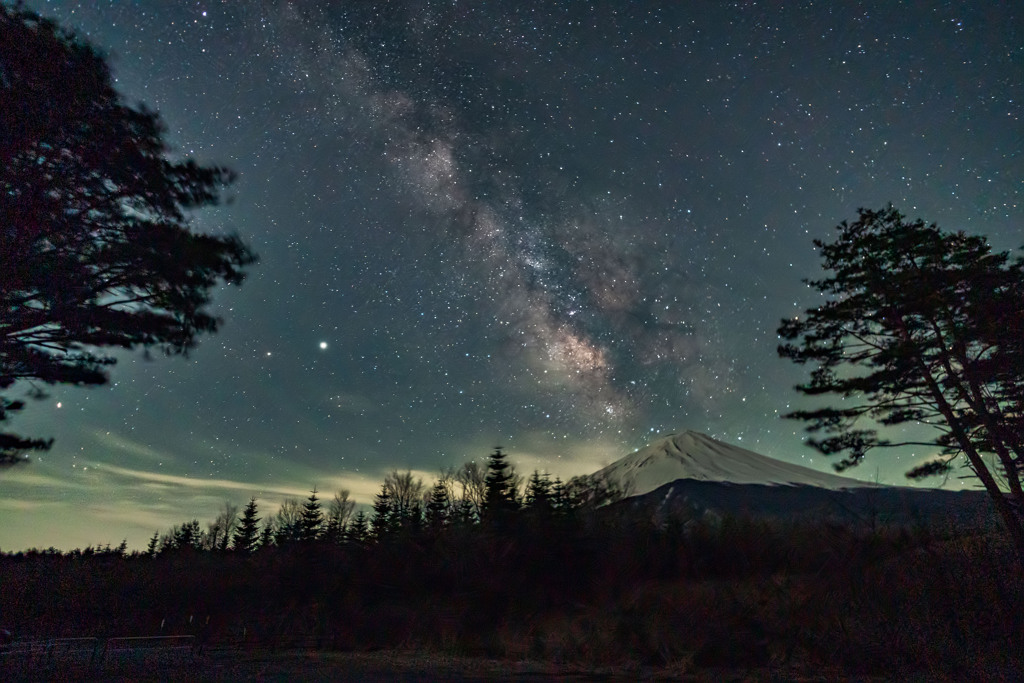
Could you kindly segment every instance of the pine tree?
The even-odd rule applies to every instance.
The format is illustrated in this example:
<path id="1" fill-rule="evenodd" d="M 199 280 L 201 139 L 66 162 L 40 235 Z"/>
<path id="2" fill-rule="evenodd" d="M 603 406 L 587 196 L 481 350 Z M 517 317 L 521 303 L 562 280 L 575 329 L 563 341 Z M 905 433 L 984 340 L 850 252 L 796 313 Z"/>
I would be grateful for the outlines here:
<path id="1" fill-rule="evenodd" d="M 525 497 L 525 507 L 536 517 L 549 517 L 553 510 L 552 493 L 552 486 L 549 477 L 546 473 L 541 474 L 538 470 L 534 470 L 528 481 Z"/>
<path id="2" fill-rule="evenodd" d="M 450 521 L 462 527 L 468 527 L 473 525 L 480 521 L 475 511 L 475 507 L 472 501 L 466 498 L 460 498 L 453 507 L 453 513 Z"/>
<path id="3" fill-rule="evenodd" d="M 360 509 L 347 529 L 346 540 L 351 543 L 360 544 L 366 543 L 370 537 L 370 532 L 369 525 L 366 513 Z"/>
<path id="4" fill-rule="evenodd" d="M 808 431 L 826 435 L 808 442 L 826 455 L 846 453 L 837 470 L 858 464 L 870 449 L 917 445 L 935 446 L 946 456 L 909 472 L 910 477 L 945 472 L 961 457 L 989 493 L 1024 562 L 1024 492 L 1020 481 L 1024 468 L 1024 358 L 1020 332 L 1024 331 L 1024 261 L 1009 262 L 1008 253 L 993 253 L 984 237 L 945 232 L 920 220 L 909 221 L 891 206 L 880 211 L 860 210 L 857 222 L 838 225 L 839 238 L 831 243 L 816 240 L 828 277 L 807 283 L 825 296 L 825 302 L 797 318 L 781 321 L 779 354 L 801 364 L 814 364 L 809 382 L 796 388 L 809 396 L 835 395 L 835 406 L 791 412 L 788 417 L 809 422 Z M 889 425 L 928 425 L 933 437 L 926 441 L 915 436 L 892 440 Z M 997 478 L 1001 473 L 1010 497 L 1006 497 Z"/>
<path id="5" fill-rule="evenodd" d="M 104 55 L 80 36 L 15 4 L 0 3 L 0 350 L 0 391 L 25 380 L 38 389 L 39 384 L 97 385 L 106 383 L 115 356 L 100 354 L 105 349 L 157 348 L 169 354 L 186 354 L 204 334 L 216 332 L 221 321 L 208 310 L 212 292 L 223 283 L 240 284 L 255 256 L 237 237 L 190 230 L 192 210 L 218 204 L 222 188 L 235 178 L 229 169 L 205 166 L 171 153 L 159 115 L 143 106 L 127 106 L 117 91 Z M 24 462 L 24 451 L 49 448 L 53 440 L 0 433 L 0 465 Z M 0 424 L 24 407 L 24 401 L 0 397 Z"/>
<path id="6" fill-rule="evenodd" d="M 159 551 L 159 538 L 160 540 L 159 532 L 154 532 L 154 535 L 151 537 L 147 546 L 146 554 L 151 557 L 156 557 Z"/>
<path id="7" fill-rule="evenodd" d="M 276 545 L 275 534 L 273 524 L 267 521 L 263 526 L 259 536 L 258 549 L 262 551 L 273 547 Z"/>
<path id="8" fill-rule="evenodd" d="M 201 549 L 202 539 L 202 533 L 200 524 L 197 518 L 191 521 L 184 523 L 173 532 L 172 536 L 171 547 L 177 550 L 197 550 Z"/>
<path id="9" fill-rule="evenodd" d="M 409 506 L 408 511 L 403 522 L 402 530 L 414 538 L 419 536 L 423 533 L 424 517 L 424 506 L 422 500 L 416 500 Z"/>
<path id="10" fill-rule="evenodd" d="M 386 485 L 383 485 L 380 492 L 376 496 L 373 505 L 373 514 L 371 518 L 372 531 L 372 535 L 374 539 L 379 541 L 394 534 L 396 527 L 395 513 L 393 507 L 390 494 Z"/>
<path id="11" fill-rule="evenodd" d="M 334 545 L 340 545 L 343 541 L 345 537 L 345 526 L 341 523 L 339 519 L 333 516 L 328 516 L 324 525 L 321 540 Z"/>
<path id="12" fill-rule="evenodd" d="M 256 498 L 252 497 L 244 510 L 233 537 L 233 548 L 237 553 L 250 554 L 257 549 L 259 541 L 259 523 L 260 519 L 257 515 L 258 511 Z"/>
<path id="13" fill-rule="evenodd" d="M 447 525 L 451 514 L 451 502 L 449 497 L 448 488 L 443 481 L 439 480 L 434 485 L 431 490 L 431 495 L 426 507 L 426 524 L 429 529 L 436 533 Z"/>
<path id="14" fill-rule="evenodd" d="M 511 516 L 518 508 L 514 483 L 515 479 L 514 471 L 501 447 L 496 447 L 493 453 L 488 457 L 487 474 L 485 481 L 486 486 L 484 503 L 481 515 L 483 522 L 501 525 L 506 524 Z"/>
<path id="15" fill-rule="evenodd" d="M 324 517 L 315 486 L 303 507 L 302 514 L 298 526 L 298 540 L 305 543 L 310 543 L 318 540 L 322 532 L 324 524 Z"/>
<path id="16" fill-rule="evenodd" d="M 525 506 L 529 508 L 550 508 L 552 495 L 550 478 L 547 473 L 541 473 L 535 469 L 528 480 L 525 498 Z"/>

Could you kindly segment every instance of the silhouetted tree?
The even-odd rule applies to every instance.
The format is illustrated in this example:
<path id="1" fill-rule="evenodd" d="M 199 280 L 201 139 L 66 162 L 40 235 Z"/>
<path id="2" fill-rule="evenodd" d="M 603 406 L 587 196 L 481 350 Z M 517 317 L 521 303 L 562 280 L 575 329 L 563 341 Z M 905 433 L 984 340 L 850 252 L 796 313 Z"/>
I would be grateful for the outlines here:
<path id="1" fill-rule="evenodd" d="M 1024 562 L 1024 497 L 1020 477 L 1024 461 L 1024 362 L 1020 332 L 1024 329 L 1024 263 L 1010 262 L 1008 253 L 993 253 L 984 237 L 945 232 L 920 220 L 909 222 L 891 206 L 880 211 L 860 210 L 858 221 L 838 225 L 839 236 L 833 243 L 813 242 L 823 257 L 827 278 L 805 281 L 828 298 L 798 318 L 781 321 L 779 354 L 801 364 L 813 364 L 810 381 L 796 388 L 809 396 L 835 395 L 840 401 L 833 407 L 792 412 L 786 416 L 809 422 L 808 431 L 827 435 L 808 441 L 824 454 L 847 454 L 836 469 L 857 465 L 869 449 L 917 444 L 935 447 L 946 456 L 907 473 L 914 477 L 947 471 L 960 456 L 989 493 Z M 879 435 L 879 426 L 907 424 L 932 426 L 936 435 L 928 440 L 891 440 Z M 996 469 L 985 460 L 988 454 L 995 455 Z M 997 479 L 1002 475 L 1010 500 Z"/>
<path id="2" fill-rule="evenodd" d="M 451 518 L 451 522 L 462 527 L 472 526 L 480 520 L 473 503 L 469 500 L 461 497 L 453 506 Z"/>
<path id="3" fill-rule="evenodd" d="M 238 506 L 229 502 L 225 502 L 224 508 L 212 522 L 208 523 L 208 528 L 203 540 L 203 548 L 210 550 L 226 550 L 230 542 L 232 534 L 237 524 Z"/>
<path id="4" fill-rule="evenodd" d="M 516 497 L 515 480 L 514 471 L 501 447 L 497 447 L 488 457 L 485 498 L 481 516 L 483 522 L 495 524 L 504 524 L 518 508 Z"/>
<path id="5" fill-rule="evenodd" d="M 411 471 L 401 472 L 394 470 L 386 475 L 382 489 L 386 491 L 390 509 L 390 518 L 389 523 L 396 528 L 408 529 L 420 523 L 422 512 L 421 503 L 424 491 L 424 485 L 422 479 L 413 476 Z"/>
<path id="6" fill-rule="evenodd" d="M 336 544 L 341 544 L 345 538 L 346 529 L 355 506 L 354 501 L 350 500 L 348 489 L 336 493 L 329 506 L 324 529 L 324 538 Z"/>
<path id="7" fill-rule="evenodd" d="M 202 546 L 202 533 L 199 521 L 195 519 L 189 522 L 186 522 L 172 529 L 165 543 L 167 549 L 180 551 L 187 550 L 200 550 Z"/>
<path id="8" fill-rule="evenodd" d="M 471 518 L 479 519 L 486 497 L 486 470 L 475 461 L 468 461 L 455 471 L 453 477 L 460 487 L 459 503 L 457 507 L 462 511 L 460 517 L 467 520 Z M 461 503 L 467 503 L 470 510 L 466 510 L 467 505 Z"/>
<path id="9" fill-rule="evenodd" d="M 358 544 L 366 543 L 370 537 L 370 529 L 365 511 L 360 510 L 355 516 L 346 533 L 346 540 Z"/>
<path id="10" fill-rule="evenodd" d="M 262 527 L 259 538 L 258 549 L 263 550 L 271 548 L 276 545 L 275 538 L 275 532 L 273 523 L 269 520 L 267 520 Z"/>
<path id="11" fill-rule="evenodd" d="M 397 529 L 396 517 L 388 486 L 383 484 L 380 491 L 376 496 L 372 506 L 373 512 L 370 522 L 372 527 L 372 537 L 379 541 L 392 535 Z"/>
<path id="12" fill-rule="evenodd" d="M 451 514 L 451 503 L 448 488 L 444 481 L 440 479 L 432 487 L 429 500 L 426 506 L 425 521 L 428 528 L 435 533 L 444 528 L 448 523 L 449 518 Z"/>
<path id="13" fill-rule="evenodd" d="M 322 532 L 324 524 L 324 517 L 321 504 L 316 494 L 315 486 L 310 495 L 303 506 L 302 513 L 298 525 L 298 540 L 308 543 L 318 540 Z"/>
<path id="14" fill-rule="evenodd" d="M 549 519 L 554 511 L 552 485 L 548 474 L 534 470 L 527 482 L 527 486 L 524 498 L 524 506 L 532 518 L 539 520 Z"/>
<path id="15" fill-rule="evenodd" d="M 250 554 L 256 550 L 259 540 L 259 525 L 258 508 L 255 497 L 251 497 L 243 512 L 233 536 L 232 547 L 237 553 Z"/>
<path id="16" fill-rule="evenodd" d="M 273 520 L 274 538 L 275 545 L 282 546 L 299 540 L 301 536 L 301 522 L 304 506 L 298 499 L 288 498 L 283 501 Z"/>
<path id="17" fill-rule="evenodd" d="M 154 532 L 154 535 L 150 539 L 146 550 L 146 554 L 151 557 L 155 557 L 159 551 L 159 545 L 160 537 L 158 532 Z"/>
<path id="18" fill-rule="evenodd" d="M 549 508 L 551 505 L 551 498 L 552 494 L 550 476 L 546 473 L 541 473 L 535 469 L 527 481 L 527 488 L 525 494 L 524 503 L 527 508 Z"/>
<path id="19" fill-rule="evenodd" d="M 220 320 L 207 312 L 211 291 L 222 282 L 240 284 L 255 255 L 235 236 L 224 237 L 190 232 L 189 210 L 219 203 L 221 188 L 234 179 L 229 169 L 169 160 L 163 123 L 154 111 L 126 106 L 116 92 L 104 57 L 90 43 L 25 9 L 0 5 L 0 350 L 0 389 L 7 389 L 22 379 L 47 384 L 95 385 L 105 383 L 115 358 L 98 354 L 104 348 L 158 348 L 169 354 L 183 354 L 195 346 L 200 335 L 217 331 Z M 26 450 L 50 448 L 51 440 L 0 433 L 0 464 L 23 462 Z M 0 396 L 0 422 L 24 407 L 24 402 Z"/>

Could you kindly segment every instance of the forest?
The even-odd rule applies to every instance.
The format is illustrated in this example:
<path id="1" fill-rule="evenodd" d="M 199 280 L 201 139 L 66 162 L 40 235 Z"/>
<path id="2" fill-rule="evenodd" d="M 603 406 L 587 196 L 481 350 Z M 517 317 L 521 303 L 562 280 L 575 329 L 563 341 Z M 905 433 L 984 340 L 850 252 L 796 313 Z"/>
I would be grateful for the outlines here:
<path id="1" fill-rule="evenodd" d="M 207 653 L 303 650 L 333 652 L 413 651 L 514 661 L 533 660 L 574 667 L 681 673 L 718 667 L 793 675 L 994 675 L 1021 667 L 1024 597 L 1011 544 L 996 528 L 954 529 L 875 523 L 858 526 L 737 517 L 655 520 L 618 501 L 613 487 L 580 478 L 563 484 L 538 472 L 522 478 L 500 448 L 481 466 L 471 463 L 427 487 L 409 473 L 388 474 L 368 516 L 339 493 L 325 506 L 314 490 L 304 502 L 292 501 L 262 522 L 258 501 L 252 498 L 239 516 L 231 505 L 204 529 L 196 519 L 156 535 L 145 551 L 128 551 L 124 545 L 71 551 L 37 550 L 0 555 L 4 583 L 0 613 L 17 638 L 192 635 Z"/>

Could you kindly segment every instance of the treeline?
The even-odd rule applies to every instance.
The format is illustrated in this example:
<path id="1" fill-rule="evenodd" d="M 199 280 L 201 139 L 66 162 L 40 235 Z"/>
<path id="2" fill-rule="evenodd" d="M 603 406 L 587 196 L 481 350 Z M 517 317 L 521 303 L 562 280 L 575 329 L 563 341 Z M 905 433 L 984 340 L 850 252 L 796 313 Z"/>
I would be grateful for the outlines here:
<path id="1" fill-rule="evenodd" d="M 356 505 L 347 490 L 338 491 L 326 504 L 315 488 L 305 500 L 286 498 L 272 516 L 262 518 L 258 500 L 253 496 L 240 514 L 238 507 L 228 501 L 215 519 L 202 526 L 198 518 L 175 526 L 163 534 L 155 532 L 144 553 L 151 556 L 178 551 L 232 551 L 247 554 L 276 547 L 375 543 L 400 537 L 438 536 L 451 529 L 467 529 L 482 525 L 492 529 L 515 525 L 519 517 L 540 523 L 617 500 L 622 494 L 610 483 L 590 477 L 575 477 L 566 482 L 535 469 L 526 479 L 518 473 L 502 448 L 495 448 L 483 467 L 476 461 L 465 462 L 461 467 L 443 470 L 431 487 L 410 472 L 392 471 L 386 475 L 370 511 L 355 512 Z M 105 548 L 104 552 L 127 552 L 124 544 L 115 549 Z"/>

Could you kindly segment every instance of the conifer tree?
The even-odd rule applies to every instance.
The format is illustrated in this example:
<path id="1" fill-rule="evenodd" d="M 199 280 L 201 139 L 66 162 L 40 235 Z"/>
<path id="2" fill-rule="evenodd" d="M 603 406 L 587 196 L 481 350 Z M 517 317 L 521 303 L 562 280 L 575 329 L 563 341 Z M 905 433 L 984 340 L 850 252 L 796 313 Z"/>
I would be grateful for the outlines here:
<path id="1" fill-rule="evenodd" d="M 880 211 L 860 210 L 857 222 L 839 224 L 836 242 L 814 241 L 823 257 L 827 278 L 806 282 L 825 296 L 825 302 L 798 317 L 781 321 L 779 354 L 801 364 L 813 364 L 809 382 L 796 388 L 809 396 L 835 395 L 838 403 L 824 408 L 794 411 L 786 417 L 808 421 L 808 432 L 825 434 L 808 441 L 824 454 L 846 454 L 836 469 L 857 465 L 870 449 L 926 444 L 946 454 L 907 474 L 917 476 L 948 471 L 955 460 L 963 461 L 989 493 L 1024 562 L 1024 492 L 1020 483 L 1024 467 L 1024 342 L 1024 261 L 1010 262 L 1008 253 L 993 253 L 984 237 L 945 232 L 920 220 L 908 221 L 891 205 Z M 917 430 L 930 425 L 930 439 L 903 435 L 893 440 L 890 426 L 909 424 Z"/>
<path id="2" fill-rule="evenodd" d="M 171 545 L 170 547 L 176 550 L 201 550 L 202 538 L 201 526 L 197 518 L 191 521 L 184 523 L 172 532 Z"/>
<path id="3" fill-rule="evenodd" d="M 369 525 L 366 513 L 361 509 L 353 519 L 346 532 L 346 540 L 351 543 L 362 544 L 368 541 L 370 537 L 370 532 Z"/>
<path id="4" fill-rule="evenodd" d="M 305 543 L 309 543 L 318 540 L 322 532 L 324 523 L 324 517 L 319 499 L 316 494 L 315 486 L 303 507 L 302 514 L 298 526 L 298 540 Z"/>
<path id="5" fill-rule="evenodd" d="M 481 517 L 483 522 L 497 524 L 507 523 L 508 519 L 518 508 L 516 497 L 514 471 L 501 447 L 497 447 L 488 457 L 485 497 Z"/>
<path id="6" fill-rule="evenodd" d="M 371 518 L 372 534 L 373 538 L 379 541 L 392 535 L 396 529 L 395 511 L 387 485 L 385 484 L 376 496 L 372 507 L 373 513 Z"/>
<path id="7" fill-rule="evenodd" d="M 460 498 L 453 507 L 453 512 L 450 520 L 462 527 L 466 527 L 471 526 L 480 521 L 476 513 L 476 507 L 471 500 L 464 498 Z"/>
<path id="8" fill-rule="evenodd" d="M 323 526 L 323 531 L 321 535 L 321 540 L 331 544 L 338 545 L 342 544 L 345 538 L 345 533 L 346 527 L 342 524 L 340 520 L 332 515 L 328 515 Z"/>
<path id="9" fill-rule="evenodd" d="M 414 538 L 422 534 L 424 522 L 424 505 L 422 500 L 415 500 L 409 508 L 402 525 L 402 530 Z"/>
<path id="10" fill-rule="evenodd" d="M 525 505 L 529 510 L 543 515 L 551 512 L 553 508 L 552 503 L 552 486 L 549 477 L 546 473 L 542 474 L 537 470 L 534 470 L 528 481 L 525 497 Z"/>
<path id="11" fill-rule="evenodd" d="M 0 4 L 0 391 L 22 382 L 31 382 L 30 396 L 42 396 L 40 384 L 98 385 L 105 383 L 116 357 L 101 354 L 104 349 L 156 348 L 170 354 L 188 353 L 202 335 L 216 332 L 221 321 L 208 311 L 212 291 L 223 283 L 240 284 L 255 255 L 236 237 L 191 230 L 190 211 L 219 203 L 222 188 L 235 178 L 227 168 L 201 166 L 191 159 L 174 159 L 165 140 L 165 127 L 158 114 L 144 106 L 128 106 L 116 90 L 106 58 L 89 42 L 17 4 Z M 0 432 L 0 465 L 24 462 L 24 451 L 50 448 L 51 440 Z M 24 407 L 24 401 L 0 395 L 0 424 Z"/>
<path id="12" fill-rule="evenodd" d="M 447 525 L 451 514 L 451 502 L 449 498 L 448 488 L 443 481 L 437 480 L 431 490 L 430 498 L 426 507 L 426 524 L 429 529 L 435 533 L 439 531 Z"/>
<path id="13" fill-rule="evenodd" d="M 250 554 L 257 549 L 259 541 L 259 521 L 256 497 L 251 497 L 243 512 L 233 538 L 233 548 L 237 553 Z"/>
<path id="14" fill-rule="evenodd" d="M 274 526 L 268 519 L 264 524 L 260 533 L 258 545 L 258 550 L 265 550 L 276 546 Z"/>
<path id="15" fill-rule="evenodd" d="M 151 537 L 147 546 L 146 554 L 151 557 L 156 557 L 159 551 L 159 532 L 154 532 L 154 535 Z"/>

